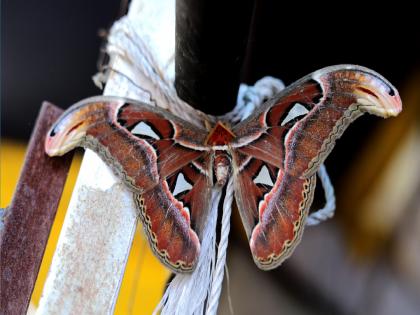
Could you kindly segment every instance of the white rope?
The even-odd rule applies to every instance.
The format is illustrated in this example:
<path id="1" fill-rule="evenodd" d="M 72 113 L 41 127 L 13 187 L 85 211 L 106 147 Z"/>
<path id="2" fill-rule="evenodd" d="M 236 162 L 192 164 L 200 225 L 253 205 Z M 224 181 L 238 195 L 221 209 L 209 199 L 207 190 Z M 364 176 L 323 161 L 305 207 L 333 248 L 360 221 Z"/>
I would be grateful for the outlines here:
<path id="1" fill-rule="evenodd" d="M 219 302 L 220 295 L 221 293 L 225 267 L 226 260 L 226 256 L 228 244 L 228 238 L 230 230 L 230 219 L 231 215 L 232 205 L 234 195 L 233 176 L 229 180 L 226 191 L 226 195 L 224 199 L 222 223 L 220 240 L 218 246 L 216 265 L 211 286 L 211 290 L 209 296 L 208 305 L 206 313 L 210 315 L 216 314 Z"/>
<path id="2" fill-rule="evenodd" d="M 336 202 L 334 190 L 333 185 L 332 185 L 325 166 L 323 163 L 318 170 L 318 175 L 321 180 L 322 186 L 323 186 L 326 203 L 324 207 L 310 214 L 307 219 L 306 225 L 311 226 L 316 225 L 328 219 L 333 217 L 335 210 L 336 206 L 335 202 Z"/>
<path id="3" fill-rule="evenodd" d="M 275 95 L 279 92 L 285 88 L 284 83 L 280 80 L 270 76 L 266 76 L 256 82 L 253 87 L 245 84 L 241 84 L 238 92 L 237 103 L 233 110 L 222 117 L 222 118 L 227 120 L 234 124 L 245 119 L 253 113 L 256 108 L 262 104 L 267 100 Z"/>
<path id="4" fill-rule="evenodd" d="M 173 85 L 165 75 L 159 68 L 146 43 L 136 30 L 132 20 L 127 17 L 123 17 L 112 26 L 108 39 L 107 52 L 112 58 L 119 57 L 120 62 L 124 62 L 124 65 L 119 65 L 122 77 L 124 74 L 124 67 L 135 68 L 129 72 L 133 75 L 128 79 L 136 89 L 141 89 L 145 95 L 149 97 L 149 103 L 168 110 L 174 114 L 196 125 L 203 127 L 204 118 L 208 116 L 195 109 L 178 97 Z M 103 79 L 103 75 L 97 75 L 95 82 L 99 83 Z M 141 87 L 134 82 L 142 82 Z"/>
<path id="5" fill-rule="evenodd" d="M 233 124 L 246 119 L 257 107 L 276 94 L 284 88 L 283 82 L 272 77 L 265 77 L 256 82 L 254 86 L 249 86 L 245 84 L 241 84 L 238 93 L 237 103 L 235 107 L 230 113 L 226 114 L 223 118 L 228 120 Z M 208 301 L 206 313 L 210 315 L 216 314 L 218 307 L 223 283 L 229 234 L 230 230 L 230 221 L 232 206 L 234 195 L 233 178 L 230 177 L 227 187 L 223 207 L 223 214 L 220 240 L 218 246 L 216 265 Z"/>
<path id="6" fill-rule="evenodd" d="M 272 97 L 283 89 L 284 85 L 282 81 L 272 77 L 265 77 L 256 82 L 254 86 L 249 86 L 245 84 L 241 84 L 238 93 L 237 103 L 234 109 L 223 117 L 228 120 L 233 124 L 245 119 L 252 114 L 254 110 L 268 99 Z M 230 220 L 234 193 L 233 178 L 231 177 L 227 186 L 223 207 L 223 214 L 220 240 L 218 246 L 218 251 L 215 270 L 212 283 L 206 314 L 211 315 L 216 314 L 218 307 L 223 281 L 226 261 L 226 257 L 228 242 L 228 238 L 230 230 Z"/>
<path id="7" fill-rule="evenodd" d="M 230 230 L 230 220 L 234 195 L 233 177 L 231 177 L 226 188 L 226 195 L 224 200 L 221 233 L 217 254 L 216 265 L 213 275 L 213 279 L 207 305 L 206 314 L 213 315 L 217 313 L 224 276 L 228 243 L 228 238 Z M 254 86 L 249 86 L 245 84 L 241 84 L 238 93 L 237 103 L 234 109 L 223 117 L 234 124 L 245 119 L 260 105 L 283 89 L 284 85 L 282 81 L 271 77 L 265 77 L 256 82 Z"/>
<path id="8" fill-rule="evenodd" d="M 215 238 L 216 232 L 217 210 L 220 198 L 212 201 L 212 210 L 209 214 L 209 221 L 202 239 L 202 246 L 197 267 L 192 275 L 176 275 L 174 279 L 169 286 L 155 312 L 161 309 L 163 314 L 202 314 L 206 308 L 205 314 L 213 315 L 217 313 L 224 276 L 225 269 L 232 204 L 234 196 L 233 180 L 231 176 L 226 189 L 226 194 L 223 205 L 223 212 L 221 234 L 216 257 L 215 252 Z M 245 119 L 259 106 L 266 100 L 272 97 L 285 87 L 280 80 L 270 77 L 264 77 L 253 86 L 241 85 L 238 94 L 237 104 L 232 112 L 228 113 L 223 117 L 234 123 Z M 325 166 L 321 164 L 318 174 L 324 189 L 326 201 L 325 207 L 311 214 L 307 220 L 307 225 L 315 225 L 333 216 L 335 205 L 335 199 L 334 190 L 327 173 Z M 207 307 L 205 307 L 207 298 Z"/>
<path id="9" fill-rule="evenodd" d="M 162 315 L 166 314 L 171 315 L 188 315 L 186 314 L 202 315 L 204 312 L 207 298 L 210 294 L 211 285 L 213 280 L 213 275 L 216 263 L 216 227 L 218 212 L 218 207 L 221 196 L 221 190 L 213 189 L 211 201 L 212 208 L 209 212 L 203 233 L 200 238 L 201 244 L 200 255 L 195 270 L 190 274 L 177 274 L 171 282 L 165 292 L 160 302 L 156 308 L 153 314 L 157 314 L 160 309 Z"/>
<path id="10" fill-rule="evenodd" d="M 233 198 L 233 183 L 232 178 L 228 182 L 223 208 L 221 235 L 216 258 L 216 233 L 217 211 L 221 195 L 220 191 L 213 191 L 211 203 L 211 210 L 208 215 L 208 221 L 203 232 L 199 259 L 195 271 L 191 274 L 178 274 L 169 285 L 155 312 L 161 310 L 161 314 L 203 314 L 204 310 L 209 314 L 216 314 L 224 276 L 224 271 L 230 226 L 231 206 Z M 111 30 L 107 47 L 107 51 L 112 58 L 119 57 L 118 71 L 113 69 L 116 75 L 126 76 L 133 86 L 142 91 L 154 105 L 164 108 L 196 125 L 203 125 L 206 115 L 193 108 L 178 97 L 173 86 L 168 78 L 160 71 L 156 61 L 147 44 L 137 32 L 131 20 L 127 18 L 123 18 L 114 24 Z M 273 77 L 264 77 L 251 86 L 242 83 L 238 92 L 237 104 L 231 112 L 221 117 L 233 124 L 242 121 L 251 115 L 262 103 L 281 91 L 284 87 L 283 82 Z M 324 166 L 322 165 L 318 173 L 325 191 L 326 201 L 326 207 L 310 215 L 307 220 L 307 225 L 314 225 L 332 216 L 335 208 L 335 198 L 333 189 Z M 98 84 L 105 79 L 101 74 L 95 78 Z M 130 76 L 125 73 L 127 69 L 131 69 Z M 135 82 L 142 82 L 141 86 Z"/>
<path id="11" fill-rule="evenodd" d="M 215 258 L 215 239 L 218 201 L 212 201 L 212 210 L 209 214 L 210 218 L 203 238 L 198 265 L 192 275 L 181 274 L 176 276 L 170 284 L 155 311 L 162 310 L 161 314 L 202 314 L 204 309 L 206 297 L 208 298 L 206 312 L 204 313 L 212 315 L 216 314 L 220 298 L 224 276 L 225 269 L 232 204 L 234 196 L 233 179 L 231 176 L 226 189 L 226 194 L 223 205 L 223 212 L 221 234 L 217 252 L 217 258 Z M 264 77 L 253 86 L 241 84 L 238 94 L 237 103 L 233 111 L 224 116 L 224 119 L 229 119 L 232 124 L 245 119 L 260 105 L 266 100 L 272 97 L 284 88 L 284 84 L 280 80 L 270 77 Z"/>
<path id="12" fill-rule="evenodd" d="M 190 274 L 178 274 L 169 285 L 156 309 L 154 315 L 160 310 L 162 314 L 204 314 L 216 314 L 219 302 L 225 270 L 232 203 L 234 195 L 233 180 L 231 176 L 227 185 L 223 208 L 221 235 L 216 256 L 216 231 L 218 208 L 222 191 L 213 189 L 211 200 L 211 204 L 204 230 L 200 236 L 201 242 L 200 255 L 194 272 Z M 164 72 L 160 71 L 156 61 L 147 44 L 136 30 L 136 26 L 129 18 L 123 18 L 112 27 L 107 48 L 111 58 L 119 57 L 120 64 L 116 65 L 116 69 L 109 69 L 116 75 L 125 76 L 130 83 L 142 92 L 151 103 L 159 107 L 164 108 L 196 125 L 203 126 L 203 122 L 211 117 L 193 108 L 178 97 L 169 77 Z M 241 84 L 238 93 L 237 104 L 231 112 L 219 118 L 226 120 L 233 124 L 242 121 L 248 117 L 263 103 L 284 89 L 284 82 L 272 77 L 264 77 L 251 86 Z M 324 208 L 310 215 L 308 219 L 308 225 L 316 224 L 331 216 L 335 207 L 334 191 L 330 182 L 324 166 L 321 166 L 318 173 L 324 188 L 327 202 Z M 96 77 L 95 82 L 99 83 L 106 78 L 101 74 Z"/>
<path id="13" fill-rule="evenodd" d="M 201 240 L 201 249 L 196 268 L 192 274 L 178 274 L 169 285 L 153 314 L 161 310 L 161 314 L 203 314 L 205 309 L 207 314 L 216 314 L 222 287 L 230 227 L 231 206 L 234 193 L 232 177 L 227 186 L 223 209 L 221 236 L 216 257 L 216 234 L 217 212 L 221 194 L 220 190 L 214 190 L 212 195 L 211 206 Z M 129 19 L 123 18 L 113 26 L 107 50 L 112 57 L 118 55 L 120 60 L 124 60 L 127 67 L 134 67 L 136 71 L 131 71 L 135 76 L 127 78 L 132 84 L 149 96 L 151 102 L 157 106 L 164 108 L 196 125 L 202 125 L 207 116 L 179 99 L 172 85 L 166 77 L 159 72 L 156 63 L 147 46 L 135 30 Z M 229 121 L 234 124 L 247 118 L 259 106 L 284 88 L 283 82 L 273 77 L 264 77 L 251 86 L 241 84 L 238 93 L 237 103 L 233 111 L 219 118 Z M 319 222 L 331 216 L 331 210 L 327 210 L 335 207 L 334 192 L 325 170 L 320 169 L 319 174 L 326 193 L 327 204 L 325 208 L 313 213 L 308 219 L 308 224 L 312 225 L 315 220 Z M 124 66 L 120 73 L 113 71 L 118 75 L 124 76 Z M 98 82 L 104 78 L 97 76 Z M 142 82 L 141 88 L 136 82 Z"/>

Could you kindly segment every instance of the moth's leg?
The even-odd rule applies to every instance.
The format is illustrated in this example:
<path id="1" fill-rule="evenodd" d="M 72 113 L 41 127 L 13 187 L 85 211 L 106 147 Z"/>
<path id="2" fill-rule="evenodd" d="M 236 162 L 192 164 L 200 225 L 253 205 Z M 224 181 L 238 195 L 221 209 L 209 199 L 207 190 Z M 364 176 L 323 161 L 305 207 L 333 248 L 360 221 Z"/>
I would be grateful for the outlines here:
<path id="1" fill-rule="evenodd" d="M 336 205 L 335 202 L 336 201 L 335 197 L 334 188 L 331 182 L 324 164 L 321 165 L 318 171 L 318 177 L 320 178 L 323 188 L 326 201 L 325 206 L 317 211 L 310 214 L 307 219 L 306 225 L 311 226 L 316 225 L 333 217 L 335 212 Z"/>

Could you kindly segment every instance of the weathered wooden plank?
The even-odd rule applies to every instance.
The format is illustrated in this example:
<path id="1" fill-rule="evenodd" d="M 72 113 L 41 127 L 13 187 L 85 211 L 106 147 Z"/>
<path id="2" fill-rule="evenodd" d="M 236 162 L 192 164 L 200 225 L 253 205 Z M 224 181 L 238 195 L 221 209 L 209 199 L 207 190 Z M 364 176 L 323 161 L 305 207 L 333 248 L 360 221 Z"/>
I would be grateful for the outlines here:
<path id="1" fill-rule="evenodd" d="M 92 151 L 87 151 L 84 157 L 77 182 L 70 203 L 40 303 L 37 314 L 108 314 L 113 312 L 135 230 L 137 219 L 131 192 L 113 175 L 108 167 Z M 174 49 L 170 39 L 174 37 L 174 0 L 165 1 L 133 1 L 127 18 L 131 27 L 124 28 L 119 34 L 124 37 L 126 33 L 135 30 L 148 46 L 155 61 L 162 71 L 169 64 Z M 117 71 L 111 71 L 104 94 L 125 96 L 149 102 L 153 91 L 147 93 L 132 84 L 143 86 L 150 86 L 147 76 L 139 75 L 138 69 L 133 65 L 136 61 L 129 58 L 129 49 L 135 49 L 135 47 L 117 47 L 110 66 Z"/>
<path id="2" fill-rule="evenodd" d="M 5 211 L 3 226 L 0 239 L 1 254 L 0 271 L 0 283 L 1 299 L 0 314 L 25 314 L 28 306 L 47 242 L 67 176 L 73 154 L 68 154 L 60 158 L 49 158 L 44 152 L 44 141 L 48 130 L 63 110 L 49 103 L 44 102 L 40 111 L 28 148 L 24 164 L 14 196 L 10 206 Z"/>

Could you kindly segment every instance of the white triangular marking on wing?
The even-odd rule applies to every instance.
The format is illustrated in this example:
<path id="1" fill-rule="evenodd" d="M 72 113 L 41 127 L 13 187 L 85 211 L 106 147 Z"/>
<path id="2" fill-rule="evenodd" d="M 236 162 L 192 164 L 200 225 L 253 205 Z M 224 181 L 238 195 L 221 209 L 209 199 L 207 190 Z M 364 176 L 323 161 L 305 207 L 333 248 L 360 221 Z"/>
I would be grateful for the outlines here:
<path id="1" fill-rule="evenodd" d="M 264 165 L 261 169 L 257 177 L 253 180 L 255 184 L 261 184 L 271 186 L 271 187 L 275 185 L 274 184 L 269 174 L 268 168 Z"/>
<path id="2" fill-rule="evenodd" d="M 288 113 L 288 114 L 283 121 L 282 120 L 281 126 L 283 126 L 290 121 L 297 117 L 302 115 L 306 115 L 309 111 L 301 104 L 299 103 L 295 103 L 295 104 L 292 108 Z"/>
<path id="3" fill-rule="evenodd" d="M 131 132 L 134 134 L 148 136 L 153 138 L 157 140 L 160 140 L 160 138 L 153 130 L 149 125 L 142 121 L 141 122 L 137 124 Z"/>
<path id="4" fill-rule="evenodd" d="M 175 196 L 178 194 L 187 190 L 191 190 L 192 189 L 192 185 L 188 183 L 185 179 L 184 175 L 181 173 L 179 173 L 178 178 L 177 176 L 175 187 L 173 192 L 172 193 L 173 196 Z"/>

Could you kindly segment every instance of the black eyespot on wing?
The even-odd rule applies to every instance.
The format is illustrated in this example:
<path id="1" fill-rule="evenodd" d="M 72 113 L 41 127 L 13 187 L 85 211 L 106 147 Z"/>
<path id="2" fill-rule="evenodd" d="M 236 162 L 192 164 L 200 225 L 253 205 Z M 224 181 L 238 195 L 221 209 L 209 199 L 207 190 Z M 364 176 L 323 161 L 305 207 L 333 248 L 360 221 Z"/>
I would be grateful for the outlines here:
<path id="1" fill-rule="evenodd" d="M 50 134 L 49 135 L 50 137 L 54 137 L 57 133 L 56 128 L 58 127 L 56 126 L 55 125 L 53 129 L 52 127 Z"/>

